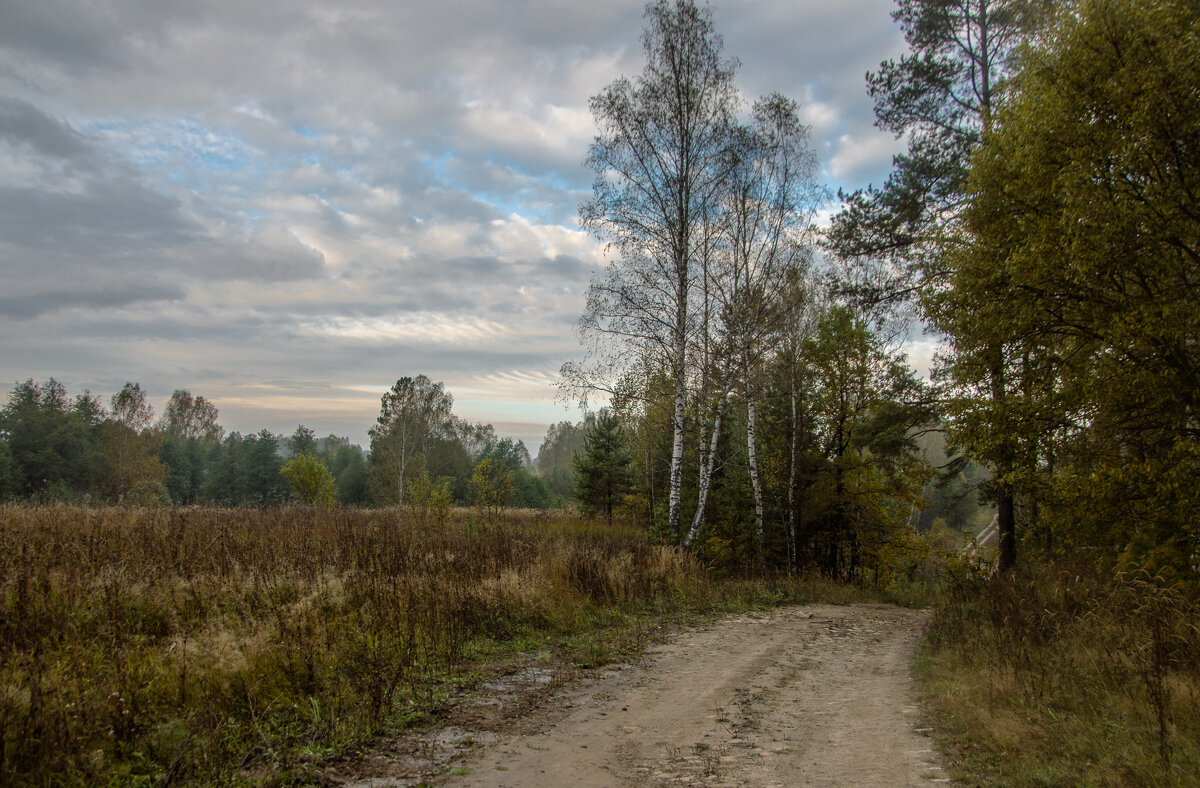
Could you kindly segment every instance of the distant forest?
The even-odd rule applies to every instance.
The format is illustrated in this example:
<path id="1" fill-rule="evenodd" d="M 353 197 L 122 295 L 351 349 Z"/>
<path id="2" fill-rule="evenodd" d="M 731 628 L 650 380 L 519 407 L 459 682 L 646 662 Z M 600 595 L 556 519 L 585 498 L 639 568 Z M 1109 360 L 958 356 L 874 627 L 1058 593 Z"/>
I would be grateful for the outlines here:
<path id="1" fill-rule="evenodd" d="M 106 401 L 88 391 L 73 396 L 57 381 L 18 383 L 0 413 L 0 499 L 150 505 L 272 506 L 290 504 L 403 505 L 423 508 L 454 505 L 501 506 L 542 509 L 572 505 L 622 523 L 654 530 L 663 541 L 675 541 L 666 528 L 666 491 L 671 434 L 654 424 L 655 415 L 605 409 L 578 422 L 551 425 L 534 462 L 523 442 L 497 436 L 493 425 L 467 422 L 452 414 L 453 398 L 442 384 L 420 376 L 400 379 L 383 398 L 368 452 L 339 436 L 318 437 L 302 424 L 291 435 L 225 433 L 213 402 L 178 389 L 157 416 L 140 384 L 130 383 Z M 977 530 L 990 514 L 979 507 L 975 490 L 986 476 L 976 466 L 955 467 L 952 476 L 938 484 L 929 461 L 948 466 L 939 434 L 931 433 L 915 443 L 905 440 L 903 423 L 867 425 L 878 460 L 855 448 L 856 461 L 831 462 L 824 454 L 834 433 L 818 434 L 804 446 L 805 524 L 815 537 L 835 506 L 853 506 L 861 526 L 876 522 L 877 542 L 869 541 L 866 527 L 858 531 L 863 550 L 882 547 L 884 516 L 945 537 L 948 531 Z M 707 503 L 714 524 L 705 530 L 702 547 L 707 556 L 729 562 L 753 553 L 754 502 L 746 493 L 746 454 L 728 437 L 716 450 L 726 457 L 714 467 Z M 787 430 L 767 428 L 762 449 L 770 488 L 786 484 Z M 787 414 L 781 396 L 763 415 L 768 428 Z M 785 556 L 785 528 L 772 526 L 768 540 Z M 832 428 L 846 430 L 853 413 L 833 413 Z M 772 499 L 770 517 L 782 527 L 783 499 Z M 825 421 L 823 406 L 815 400 L 810 408 Z M 826 402 L 839 401 L 839 393 L 825 392 Z M 849 399 L 859 409 L 867 402 Z"/>
<path id="2" fill-rule="evenodd" d="M 408 394 L 443 407 L 440 421 L 416 412 L 412 402 L 397 405 L 396 388 L 385 398 L 396 407 L 372 431 L 371 452 L 336 435 L 317 437 L 312 429 L 300 424 L 291 435 L 276 435 L 265 429 L 253 434 L 227 433 L 219 422 L 219 412 L 212 402 L 183 389 L 175 391 L 157 418 L 140 384 L 130 383 L 106 401 L 86 391 L 72 397 L 57 380 L 18 383 L 0 413 L 0 500 L 239 506 L 321 502 L 351 505 L 392 504 L 413 498 L 421 484 L 404 494 L 396 485 L 399 465 L 406 462 L 402 478 L 435 480 L 455 504 L 470 504 L 474 470 L 487 459 L 507 472 L 503 504 L 536 509 L 564 504 L 571 491 L 570 456 L 581 441 L 578 428 L 566 423 L 551 429 L 545 455 L 566 458 L 564 467 L 548 467 L 540 477 L 523 442 L 497 436 L 491 424 L 470 424 L 450 414 L 451 398 L 441 385 L 421 377 L 405 380 Z M 315 460 L 318 476 L 328 476 L 330 494 L 320 500 L 308 494 L 313 465 L 305 459 Z M 405 429 L 411 441 L 404 456 L 399 448 Z"/>

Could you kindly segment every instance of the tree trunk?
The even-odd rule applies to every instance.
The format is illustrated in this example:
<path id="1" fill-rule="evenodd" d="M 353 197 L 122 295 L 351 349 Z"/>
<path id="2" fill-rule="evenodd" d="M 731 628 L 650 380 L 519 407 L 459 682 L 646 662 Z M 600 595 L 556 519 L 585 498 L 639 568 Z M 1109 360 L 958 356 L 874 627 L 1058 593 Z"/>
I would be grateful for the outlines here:
<path id="1" fill-rule="evenodd" d="M 675 404 L 673 420 L 673 431 L 674 435 L 670 478 L 668 528 L 677 545 L 681 539 L 681 495 L 684 440 L 684 418 L 685 392 L 682 366 L 676 374 L 675 389 Z"/>
<path id="2" fill-rule="evenodd" d="M 998 485 L 997 496 L 997 524 L 999 548 L 997 569 L 1002 573 L 1007 572 L 1016 566 L 1017 556 L 1015 534 L 1015 515 L 1014 498 L 1010 486 L 1002 483 Z"/>
<path id="3" fill-rule="evenodd" d="M 756 405 L 752 397 L 747 398 L 747 445 L 749 470 L 755 499 L 756 528 L 755 532 L 757 556 L 760 572 L 765 568 L 764 539 L 764 508 L 761 484 L 758 471 L 756 447 Z"/>
<path id="4" fill-rule="evenodd" d="M 793 352 L 789 361 L 789 392 L 791 413 L 789 455 L 788 504 L 788 571 L 792 574 L 798 567 L 798 548 L 797 537 L 799 513 L 796 498 L 797 464 L 799 432 L 798 413 L 798 395 L 795 374 L 795 356 Z"/>
<path id="5" fill-rule="evenodd" d="M 655 490 L 653 461 L 654 457 L 653 448 L 647 439 L 645 445 L 645 465 L 647 482 L 648 498 L 648 504 L 649 510 L 647 514 L 647 522 L 653 525 L 655 516 Z"/>
<path id="6" fill-rule="evenodd" d="M 709 490 L 723 416 L 728 400 L 726 396 L 722 396 L 719 400 L 711 434 L 710 445 L 701 468 L 697 507 L 691 527 L 683 543 L 684 548 L 689 547 L 698 536 L 700 530 L 703 525 L 706 501 Z"/>
<path id="7" fill-rule="evenodd" d="M 1015 517 L 1014 494 L 1010 483 L 1002 480 L 1012 469 L 1011 451 L 1003 450 L 995 472 L 999 480 L 996 487 L 997 500 L 998 572 L 1005 573 L 1015 567 L 1017 559 L 1015 532 Z M 994 355 L 991 373 L 991 396 L 994 403 L 1001 404 L 1006 400 L 1005 377 L 1003 363 L 1003 347 L 994 347 L 992 351 Z"/>

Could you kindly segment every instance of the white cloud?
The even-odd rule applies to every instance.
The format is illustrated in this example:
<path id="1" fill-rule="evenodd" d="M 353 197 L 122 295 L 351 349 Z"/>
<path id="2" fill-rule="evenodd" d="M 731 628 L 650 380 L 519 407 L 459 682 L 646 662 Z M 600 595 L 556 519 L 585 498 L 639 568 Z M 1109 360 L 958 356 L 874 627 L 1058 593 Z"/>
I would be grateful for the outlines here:
<path id="1" fill-rule="evenodd" d="M 8 4 L 0 31 L 0 98 L 0 142 L 0 271 L 9 292 L 0 299 L 0 375 L 9 380 L 54 376 L 103 393 L 135 379 L 164 396 L 181 385 L 228 403 L 222 415 L 237 430 L 294 428 L 279 419 L 327 418 L 362 441 L 378 407 L 378 395 L 336 391 L 314 381 L 390 382 L 401 375 L 423 373 L 470 389 L 473 402 L 552 402 L 558 365 L 579 352 L 571 332 L 591 272 L 604 265 L 603 248 L 576 225 L 576 207 L 588 195 L 592 174 L 581 166 L 594 132 L 588 99 L 617 76 L 641 69 L 642 0 L 585 3 L 539 0 L 517 5 L 475 0 L 424 3 L 258 0 L 252 3 L 40 0 Z M 893 0 L 722 0 L 714 15 L 750 99 L 771 89 L 797 97 L 829 174 L 850 187 L 883 177 L 895 146 L 875 131 L 861 75 L 895 53 L 899 33 L 888 16 Z M 545 408 L 536 414 L 496 411 L 514 425 L 554 419 Z"/>
<path id="2" fill-rule="evenodd" d="M 813 102 L 802 105 L 800 109 L 801 121 L 812 128 L 815 133 L 822 134 L 834 129 L 839 121 L 837 108 L 829 104 L 821 102 Z"/>
<path id="3" fill-rule="evenodd" d="M 835 178 L 841 180 L 857 180 L 867 173 L 876 172 L 886 172 L 893 156 L 904 149 L 904 140 L 896 140 L 892 135 L 877 131 L 869 131 L 858 135 L 843 134 L 837 140 L 829 165 L 830 174 Z"/>
<path id="4" fill-rule="evenodd" d="M 434 313 L 418 313 L 394 318 L 354 318 L 334 317 L 300 325 L 300 331 L 324 338 L 373 344 L 393 344 L 416 343 L 435 346 L 492 342 L 511 335 L 512 328 L 501 323 L 473 316 L 456 316 Z"/>

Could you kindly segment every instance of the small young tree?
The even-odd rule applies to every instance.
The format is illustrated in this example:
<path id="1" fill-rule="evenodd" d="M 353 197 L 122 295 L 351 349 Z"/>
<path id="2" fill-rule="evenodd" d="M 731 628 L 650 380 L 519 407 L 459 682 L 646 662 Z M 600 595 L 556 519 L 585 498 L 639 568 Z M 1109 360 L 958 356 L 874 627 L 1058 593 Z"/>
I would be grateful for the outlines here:
<path id="1" fill-rule="evenodd" d="M 324 461 L 310 452 L 291 458 L 279 471 L 290 483 L 293 496 L 303 504 L 310 506 L 331 506 L 337 503 L 336 489 L 333 476 Z"/>
<path id="2" fill-rule="evenodd" d="M 507 505 L 511 494 L 512 482 L 512 472 L 506 464 L 489 457 L 482 460 L 476 465 L 470 484 L 471 499 L 474 505 L 490 517 L 497 515 L 500 509 Z"/>
<path id="3" fill-rule="evenodd" d="M 606 411 L 602 410 L 593 427 L 586 436 L 584 451 L 574 459 L 574 495 L 586 513 L 604 512 L 608 523 L 612 525 L 614 508 L 631 487 L 632 479 L 631 465 L 632 457 L 626 444 L 618 419 Z"/>

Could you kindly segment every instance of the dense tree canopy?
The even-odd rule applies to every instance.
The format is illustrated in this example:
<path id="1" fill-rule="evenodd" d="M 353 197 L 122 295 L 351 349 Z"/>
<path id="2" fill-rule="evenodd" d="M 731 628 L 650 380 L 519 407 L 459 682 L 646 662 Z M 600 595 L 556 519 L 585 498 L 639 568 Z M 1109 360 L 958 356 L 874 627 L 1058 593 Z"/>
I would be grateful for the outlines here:
<path id="1" fill-rule="evenodd" d="M 1185 480 L 1200 471 L 1197 407 L 1200 378 L 1200 99 L 1200 6 L 1178 0 L 1090 0 L 1059 16 L 1042 41 L 1027 52 L 988 143 L 975 158 L 971 174 L 973 196 L 963 243 L 951 257 L 951 286 L 930 299 L 930 311 L 953 344 L 947 371 L 958 386 L 953 412 L 957 438 L 981 457 L 992 459 L 1001 445 L 1019 447 L 1022 461 L 1009 470 L 1011 481 L 1039 504 L 1042 535 L 1097 546 L 1182 573 L 1199 546 L 1196 529 L 1199 500 Z M 987 396 L 986 374 L 997 346 L 1003 346 L 1014 397 L 1000 409 Z"/>
<path id="2" fill-rule="evenodd" d="M 880 128 L 908 137 L 908 152 L 895 157 L 893 171 L 881 190 L 869 189 L 849 195 L 829 230 L 827 245 L 842 261 L 845 269 L 839 287 L 882 322 L 898 315 L 906 320 L 920 316 L 921 300 L 946 287 L 947 259 L 961 241 L 962 212 L 969 201 L 967 178 L 971 153 L 988 143 L 1002 83 L 1011 71 L 1014 53 L 1035 31 L 1048 3 L 1043 0 L 899 0 L 892 16 L 900 25 L 911 51 L 897 60 L 888 60 L 866 78 Z M 1016 560 L 1014 493 L 1008 480 L 1019 459 L 1014 447 L 1004 443 L 987 460 L 1000 468 L 992 486 L 999 517 L 1000 566 L 1008 570 Z M 988 390 L 995 408 L 1003 409 L 1013 387 L 1005 372 L 1004 345 L 991 346 Z"/>
<path id="3" fill-rule="evenodd" d="M 58 499 L 84 494 L 93 487 L 102 469 L 102 459 L 96 436 L 103 419 L 103 408 L 86 391 L 72 402 L 64 386 L 52 378 L 42 385 L 29 380 L 16 386 L 0 414 L 0 422 L 11 457 L 11 485 L 19 496 L 45 496 Z"/>

